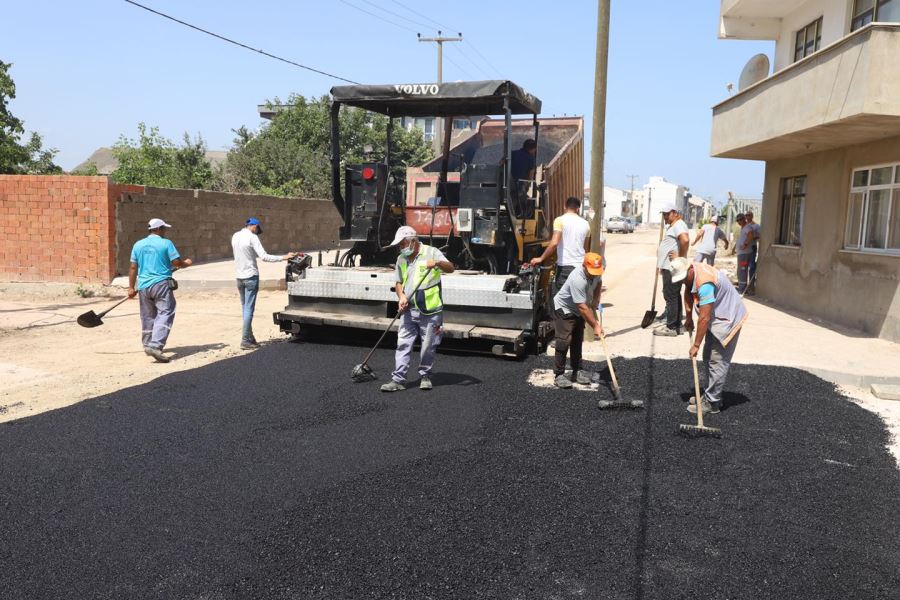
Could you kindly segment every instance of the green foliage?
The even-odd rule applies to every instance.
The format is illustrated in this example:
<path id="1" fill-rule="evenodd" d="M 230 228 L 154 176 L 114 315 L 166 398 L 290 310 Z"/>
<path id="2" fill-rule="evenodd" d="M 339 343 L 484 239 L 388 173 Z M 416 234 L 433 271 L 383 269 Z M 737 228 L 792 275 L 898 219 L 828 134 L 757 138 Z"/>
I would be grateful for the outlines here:
<path id="1" fill-rule="evenodd" d="M 284 196 L 331 197 L 330 170 L 330 102 L 327 96 L 309 100 L 299 95 L 290 97 L 288 109 L 278 113 L 257 135 L 242 127 L 233 131 L 236 137 L 224 167 L 218 170 L 216 176 L 218 189 Z M 342 158 L 347 165 L 382 158 L 385 146 L 388 119 L 384 116 L 353 109 L 343 108 L 340 115 L 341 144 Z M 405 179 L 405 166 L 422 164 L 432 157 L 431 148 L 419 130 L 408 131 L 396 126 L 392 136 L 391 170 L 397 190 Z M 280 104 L 277 99 L 271 104 Z"/>
<path id="2" fill-rule="evenodd" d="M 193 141 L 186 132 L 180 146 L 176 146 L 172 141 L 162 136 L 157 127 L 148 128 L 144 123 L 138 123 L 139 138 L 135 141 L 123 135 L 113 147 L 113 154 L 118 162 L 118 167 L 110 176 L 117 183 L 188 189 L 207 188 L 213 179 L 213 170 L 206 156 L 206 144 L 199 135 Z"/>
<path id="3" fill-rule="evenodd" d="M 24 123 L 10 112 L 8 102 L 16 97 L 15 84 L 8 72 L 11 64 L 0 61 L 0 174 L 39 174 L 62 173 L 61 168 L 52 162 L 58 150 L 54 149 L 43 149 L 42 137 L 33 131 L 25 144 L 20 141 L 25 132 Z"/>

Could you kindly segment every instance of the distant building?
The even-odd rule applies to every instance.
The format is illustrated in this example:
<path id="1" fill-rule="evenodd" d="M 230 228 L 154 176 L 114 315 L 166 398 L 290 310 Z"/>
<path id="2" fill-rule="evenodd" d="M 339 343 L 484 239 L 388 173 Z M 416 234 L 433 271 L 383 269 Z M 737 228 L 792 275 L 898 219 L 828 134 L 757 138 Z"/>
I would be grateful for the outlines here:
<path id="1" fill-rule="evenodd" d="M 604 205 L 603 218 L 607 219 L 613 216 L 618 216 L 634 218 L 633 212 L 633 203 L 629 191 L 604 185 L 604 190 L 603 199 Z M 592 218 L 594 213 L 594 208 L 590 204 L 590 187 L 586 186 L 584 189 L 582 212 L 586 218 Z"/>
<path id="2" fill-rule="evenodd" d="M 744 81 L 743 89 L 713 107 L 711 153 L 715 157 L 766 161 L 762 212 L 762 226 L 757 287 L 759 295 L 783 305 L 895 341 L 900 341 L 900 93 L 900 75 L 896 68 L 900 45 L 900 0 L 818 0 L 774 2 L 770 0 L 722 0 L 719 38 L 775 40 L 774 71 L 770 74 L 759 68 L 761 60 L 747 67 L 757 75 Z"/>
<path id="3" fill-rule="evenodd" d="M 687 212 L 687 195 L 689 188 L 679 184 L 669 182 L 665 178 L 658 176 L 650 176 L 648 183 L 643 185 L 643 200 L 642 223 L 659 225 L 661 218 L 660 207 L 667 202 L 673 203 L 684 216 Z"/>

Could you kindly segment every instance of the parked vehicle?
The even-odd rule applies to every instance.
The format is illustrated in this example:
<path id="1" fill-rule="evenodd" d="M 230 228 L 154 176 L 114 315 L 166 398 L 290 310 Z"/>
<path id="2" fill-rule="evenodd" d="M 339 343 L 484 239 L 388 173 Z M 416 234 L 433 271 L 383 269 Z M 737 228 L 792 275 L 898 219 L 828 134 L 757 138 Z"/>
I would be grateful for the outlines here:
<path id="1" fill-rule="evenodd" d="M 634 233 L 635 227 L 634 222 L 629 218 L 617 216 L 612 216 L 607 221 L 607 232 Z"/>

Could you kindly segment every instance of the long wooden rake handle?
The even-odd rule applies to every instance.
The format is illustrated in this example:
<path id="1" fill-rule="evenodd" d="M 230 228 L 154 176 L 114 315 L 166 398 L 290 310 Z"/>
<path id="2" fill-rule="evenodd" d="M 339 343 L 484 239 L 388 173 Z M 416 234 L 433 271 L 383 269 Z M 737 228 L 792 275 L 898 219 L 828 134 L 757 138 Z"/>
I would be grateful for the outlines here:
<path id="1" fill-rule="evenodd" d="M 702 428 L 704 427 L 703 414 L 701 403 L 699 380 L 699 376 L 696 357 L 692 357 L 692 363 L 694 380 L 695 398 L 698 422 L 698 426 Z"/>
<path id="2" fill-rule="evenodd" d="M 606 342 L 605 341 L 605 334 L 600 336 L 601 343 L 603 348 L 606 359 L 607 364 L 610 372 L 612 383 L 617 396 L 619 395 L 620 391 L 616 376 Z"/>

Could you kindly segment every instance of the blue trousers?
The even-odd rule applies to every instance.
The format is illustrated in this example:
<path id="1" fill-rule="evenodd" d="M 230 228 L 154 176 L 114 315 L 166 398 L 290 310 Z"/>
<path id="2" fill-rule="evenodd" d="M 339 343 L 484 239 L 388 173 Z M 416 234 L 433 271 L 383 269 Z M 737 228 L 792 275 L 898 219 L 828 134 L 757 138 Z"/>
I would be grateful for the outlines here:
<path id="1" fill-rule="evenodd" d="M 244 279 L 237 279 L 237 286 L 243 311 L 242 343 L 255 343 L 256 341 L 252 331 L 252 321 L 255 309 L 256 301 L 259 289 L 259 277 L 255 276 Z"/>

